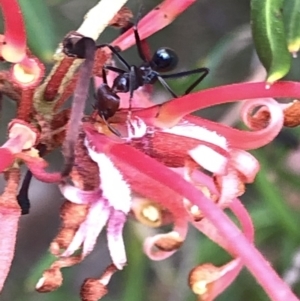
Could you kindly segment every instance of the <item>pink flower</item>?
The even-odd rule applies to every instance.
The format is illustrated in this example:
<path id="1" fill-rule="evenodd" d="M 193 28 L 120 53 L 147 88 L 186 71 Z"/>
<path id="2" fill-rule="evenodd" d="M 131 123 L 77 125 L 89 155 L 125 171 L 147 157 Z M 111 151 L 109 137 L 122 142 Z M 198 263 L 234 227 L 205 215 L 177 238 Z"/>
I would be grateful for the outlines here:
<path id="1" fill-rule="evenodd" d="M 137 195 L 147 199 L 151 203 L 168 210 L 172 216 L 164 221 L 175 223 L 171 232 L 150 237 L 145 240 L 144 250 L 151 259 L 160 260 L 170 256 L 179 248 L 186 236 L 188 221 L 234 256 L 243 258 L 238 247 L 227 239 L 216 224 L 211 221 L 203 207 L 194 202 L 189 192 L 197 193 L 197 199 L 209 204 L 215 201 L 221 209 L 228 207 L 236 214 L 243 228 L 244 233 L 249 242 L 253 242 L 253 226 L 250 218 L 236 198 L 244 192 L 244 183 L 252 183 L 259 168 L 257 160 L 244 149 L 260 147 L 273 139 L 281 128 L 283 123 L 283 112 L 278 103 L 270 99 L 263 99 L 246 103 L 243 112 L 244 119 L 250 127 L 257 127 L 257 123 L 252 123 L 262 111 L 268 111 L 268 118 L 262 122 L 266 127 L 259 126 L 257 131 L 247 132 L 234 129 L 192 116 L 178 117 L 183 111 L 181 105 L 190 97 L 194 107 L 199 96 L 198 106 L 205 107 L 205 99 L 200 94 L 213 94 L 208 98 L 216 101 L 224 96 L 224 102 L 232 96 L 229 90 L 240 91 L 242 85 L 247 89 L 249 85 L 255 85 L 264 89 L 254 91 L 255 96 L 260 93 L 264 96 L 266 90 L 260 84 L 241 84 L 234 87 L 227 86 L 196 93 L 173 100 L 166 104 L 132 112 L 132 118 L 129 122 L 123 109 L 112 118 L 112 124 L 122 134 L 122 138 L 114 137 L 110 134 L 106 136 L 103 129 L 106 125 L 99 123 L 84 125 L 86 137 L 85 143 L 90 157 L 98 165 L 100 182 L 99 189 L 92 191 L 84 191 L 71 186 L 61 186 L 62 192 L 67 199 L 77 204 L 89 204 L 89 210 L 86 218 L 81 224 L 72 241 L 61 256 L 70 256 L 82 245 L 82 259 L 90 252 L 103 226 L 107 223 L 109 247 L 113 263 L 120 269 L 127 262 L 122 239 L 122 229 L 130 208 L 137 213 L 139 205 L 134 201 Z M 213 281 L 219 281 L 219 289 L 209 294 L 210 301 L 231 283 L 242 268 L 241 260 L 237 258 Z M 198 166 L 213 175 L 214 182 L 206 175 L 198 170 Z M 262 105 L 261 109 L 251 118 L 250 113 L 254 107 Z M 121 213 L 122 220 L 111 215 L 111 211 Z M 114 239 L 112 234 L 110 224 L 116 222 Z M 274 84 L 272 93 L 282 93 Z M 92 216 L 103 216 L 101 222 Z M 179 181 L 179 179 L 189 182 L 187 186 Z M 176 101 L 180 110 L 171 105 Z M 146 211 L 143 204 L 139 209 Z M 118 242 L 113 245 L 110 240 Z M 237 100 L 240 95 L 234 94 Z M 116 190 L 125 192 L 118 194 Z M 119 203 L 123 204 L 120 211 Z M 114 122 L 114 118 L 119 122 Z"/>
<path id="2" fill-rule="evenodd" d="M 111 255 L 112 263 L 99 279 L 88 279 L 83 286 L 83 299 L 97 300 L 107 292 L 107 285 L 114 272 L 127 264 L 122 232 L 125 223 L 130 213 L 139 221 L 155 227 L 173 223 L 173 230 L 146 238 L 144 242 L 144 251 L 152 260 L 160 260 L 171 256 L 183 243 L 187 234 L 189 223 L 225 249 L 235 259 L 221 267 L 215 267 L 208 263 L 197 267 L 190 272 L 191 289 L 203 300 L 214 300 L 234 279 L 245 264 L 272 299 L 278 301 L 287 300 L 294 301 L 295 297 L 253 245 L 254 233 L 251 219 L 237 197 L 244 193 L 245 184 L 253 182 L 259 169 L 259 162 L 247 151 L 265 145 L 274 139 L 287 119 L 278 103 L 268 97 L 300 97 L 299 83 L 287 82 L 276 83 L 267 89 L 264 83 L 245 83 L 219 87 L 184 96 L 154 107 L 143 89 L 135 92 L 132 104 L 133 112 L 128 113 L 125 96 L 121 101 L 121 108 L 108 122 L 121 134 L 118 138 L 104 123 L 93 115 L 86 118 L 78 137 L 77 128 L 81 123 L 83 110 L 78 109 L 78 105 L 84 106 L 82 100 L 85 96 L 90 75 L 99 72 L 110 55 L 99 50 L 83 63 L 86 72 L 77 77 L 73 69 L 74 58 L 63 57 L 43 84 L 37 88 L 44 68 L 26 49 L 26 39 L 23 21 L 16 2 L 4 0 L 1 3 L 6 21 L 6 31 L 1 41 L 7 43 L 0 48 L 2 58 L 13 63 L 10 74 L 10 81 L 19 86 L 18 95 L 17 125 L 9 127 L 9 138 L 0 149 L 1 160 L 0 171 L 8 170 L 9 184 L 1 199 L 1 227 L 10 231 L 3 231 L 1 251 L 4 268 L 0 278 L 0 287 L 4 282 L 12 259 L 18 220 L 20 213 L 16 200 L 19 177 L 18 171 L 11 167 L 15 159 L 21 159 L 37 179 L 46 182 L 59 182 L 61 191 L 67 200 L 61 211 L 63 224 L 60 232 L 51 245 L 50 250 L 57 258 L 37 284 L 37 290 L 45 292 L 55 289 L 62 284 L 63 278 L 60 269 L 79 263 L 91 252 L 102 229 L 106 226 L 108 246 Z M 194 111 L 211 106 L 251 98 L 246 104 L 242 114 L 245 123 L 252 131 L 242 131 L 214 122 L 190 115 Z M 165 0 L 139 23 L 139 32 L 142 39 L 167 25 L 180 13 L 196 0 Z M 46 161 L 37 154 L 35 146 L 42 143 L 48 153 L 65 142 L 69 149 L 72 171 L 70 175 L 73 185 L 62 183 L 62 175 L 58 173 L 50 174 L 45 171 Z M 129 30 L 111 44 L 124 50 L 134 44 L 133 30 Z M 73 91 L 79 77 L 75 92 L 77 102 L 70 115 L 67 111 L 56 112 Z M 224 207 L 231 211 L 238 219 L 242 231 L 235 226 L 223 211 Z M 82 34 L 89 35 L 91 20 L 79 29 Z M 73 112 L 75 117 L 72 124 L 67 125 Z M 66 128 L 75 135 L 70 140 Z M 261 107 L 253 116 L 251 109 Z M 88 40 L 93 47 L 93 40 Z"/>

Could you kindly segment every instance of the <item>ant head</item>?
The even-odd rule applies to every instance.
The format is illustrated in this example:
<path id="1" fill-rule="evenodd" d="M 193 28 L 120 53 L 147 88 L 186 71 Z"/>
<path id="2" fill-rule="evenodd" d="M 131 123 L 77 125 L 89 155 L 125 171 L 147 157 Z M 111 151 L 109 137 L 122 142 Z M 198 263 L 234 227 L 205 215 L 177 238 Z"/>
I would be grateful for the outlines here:
<path id="1" fill-rule="evenodd" d="M 96 97 L 97 101 L 96 106 L 95 106 L 98 111 L 100 117 L 104 117 L 105 120 L 115 115 L 119 108 L 120 103 L 120 99 L 118 95 L 113 92 L 110 87 L 106 84 L 102 84 L 97 88 Z"/>
<path id="2" fill-rule="evenodd" d="M 178 58 L 174 50 L 171 49 L 166 47 L 162 47 L 164 48 L 159 48 L 154 54 L 150 62 L 152 68 L 156 71 L 160 71 L 162 72 L 169 71 L 175 68 L 178 62 Z"/>

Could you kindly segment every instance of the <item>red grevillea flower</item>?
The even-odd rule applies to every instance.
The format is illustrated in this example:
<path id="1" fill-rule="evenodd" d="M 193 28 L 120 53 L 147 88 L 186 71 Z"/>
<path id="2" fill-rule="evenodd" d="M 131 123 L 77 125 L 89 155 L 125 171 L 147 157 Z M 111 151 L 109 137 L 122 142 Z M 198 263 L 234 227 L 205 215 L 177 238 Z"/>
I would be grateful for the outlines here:
<path id="1" fill-rule="evenodd" d="M 205 300 L 212 300 L 232 282 L 242 267 L 241 260 L 247 265 L 274 300 L 281 300 L 267 282 L 266 277 L 261 275 L 262 269 L 265 276 L 273 272 L 264 264 L 258 269 L 257 264 L 253 265 L 244 248 L 249 248 L 253 238 L 253 229 L 251 219 L 236 198 L 244 192 L 244 183 L 252 183 L 259 168 L 257 160 L 244 150 L 260 147 L 274 139 L 282 127 L 284 118 L 281 106 L 274 99 L 263 98 L 246 102 L 242 114 L 249 127 L 257 130 L 250 132 L 237 130 L 227 126 L 185 114 L 194 109 L 241 99 L 288 95 L 286 88 L 291 88 L 293 95 L 300 93 L 293 89 L 297 83 L 275 83 L 270 89 L 266 89 L 263 83 L 230 85 L 202 91 L 171 101 L 165 104 L 132 111 L 131 119 L 128 120 L 126 110 L 121 110 L 110 120 L 111 124 L 122 134 L 122 138 L 114 137 L 103 128 L 107 126 L 97 122 L 93 124 L 85 123 L 84 128 L 86 136 L 85 145 L 92 160 L 98 165 L 100 182 L 99 188 L 93 191 L 84 191 L 72 186 L 61 185 L 61 191 L 67 199 L 77 204 L 89 204 L 89 213 L 62 254 L 68 258 L 81 246 L 83 258 L 90 252 L 101 229 L 107 224 L 107 233 L 112 261 L 120 270 L 126 262 L 122 237 L 122 228 L 130 208 L 136 212 L 135 195 L 140 196 L 172 213 L 166 221 L 175 223 L 173 230 L 166 234 L 159 234 L 145 240 L 144 250 L 151 259 L 160 260 L 172 255 L 180 246 L 186 237 L 188 221 L 237 258 L 223 268 L 213 268 L 217 271 L 212 278 L 205 279 L 207 286 L 203 294 L 208 294 Z M 205 206 L 216 202 L 219 208 L 229 208 L 234 212 L 241 223 L 246 240 L 241 239 L 241 245 L 226 232 L 227 226 L 210 215 Z M 267 112 L 268 118 L 263 120 L 260 125 L 253 120 L 262 112 Z M 213 176 L 213 181 L 209 176 L 198 170 L 199 166 Z M 254 107 L 262 106 L 253 117 L 251 113 Z M 284 291 L 289 294 L 287 287 L 276 277 Z M 103 216 L 100 222 L 94 216 Z M 191 193 L 198 193 L 192 197 Z"/>
<path id="2" fill-rule="evenodd" d="M 160 161 L 170 168 L 183 167 L 180 172 L 184 178 L 197 188 L 200 183 L 217 196 L 218 205 L 224 208 L 229 206 L 236 197 L 243 193 L 243 183 L 248 183 L 253 181 L 259 166 L 255 158 L 243 150 L 231 147 L 225 137 L 191 122 L 188 118 L 169 128 L 160 128 L 146 119 L 147 123 L 139 117 L 134 117 L 130 120 L 126 120 L 124 124 L 114 124 L 121 133 L 126 133 L 123 139 L 113 140 L 96 132 L 91 126 L 85 125 L 86 138 L 85 145 L 92 160 L 98 165 L 100 182 L 99 188 L 94 191 L 84 191 L 69 185 L 61 185 L 61 190 L 65 198 L 77 204 L 89 204 L 89 212 L 77 231 L 73 239 L 61 256 L 70 256 L 82 246 L 82 257 L 86 256 L 92 249 L 101 230 L 107 223 L 107 231 L 108 245 L 113 262 L 117 268 L 121 269 L 126 262 L 126 258 L 122 236 L 122 229 L 131 206 L 132 193 L 148 198 L 166 208 L 173 214 L 174 230 L 166 235 L 160 235 L 146 239 L 144 250 L 151 259 L 160 260 L 169 256 L 175 252 L 183 241 L 187 232 L 187 222 L 191 221 L 201 230 L 233 254 L 235 254 L 234 250 L 222 239 L 213 226 L 204 219 L 200 209 L 196 205 L 192 206 L 187 199 L 170 191 L 162 182 L 159 186 L 150 178 L 137 169 L 132 169 L 130 162 L 132 147 L 136 148 Z M 268 100 L 261 103 L 269 109 L 271 117 L 269 123 L 272 129 L 264 130 L 268 134 L 273 132 L 278 122 L 282 127 L 283 117 L 282 111 L 275 101 Z M 196 179 L 193 174 L 198 165 L 214 175 L 217 188 L 207 188 L 206 177 L 199 172 Z M 111 154 L 110 148 L 123 145 L 129 147 L 128 153 L 124 156 L 129 159 L 127 165 L 120 161 L 118 157 Z M 163 170 L 157 170 L 159 174 Z"/>
<path id="3" fill-rule="evenodd" d="M 190 281 L 193 291 L 204 300 L 212 300 L 231 283 L 245 264 L 274 301 L 296 301 L 295 297 L 253 245 L 253 229 L 250 217 L 237 198 L 244 192 L 244 185 L 253 181 L 259 168 L 259 162 L 246 150 L 258 148 L 272 141 L 282 127 L 284 121 L 282 108 L 272 99 L 262 99 L 270 97 L 300 97 L 300 83 L 277 83 L 266 89 L 265 83 L 240 84 L 220 87 L 184 96 L 161 105 L 147 107 L 151 103 L 145 98 L 139 98 L 141 90 L 137 92 L 129 115 L 126 103 L 122 103 L 123 108 L 108 121 L 122 136 L 118 137 L 107 130 L 107 125 L 91 116 L 84 123 L 78 140 L 83 139 L 84 143 L 78 143 L 71 178 L 75 186 L 61 183 L 60 189 L 67 200 L 61 215 L 65 217 L 61 233 L 51 245 L 50 251 L 59 258 L 44 274 L 37 286 L 38 291 L 48 291 L 56 288 L 63 282 L 60 269 L 77 263 L 90 253 L 101 230 L 106 226 L 108 246 L 113 263 L 99 279 L 88 279 L 83 286 L 83 300 L 96 300 L 104 295 L 110 278 L 117 269 L 122 269 L 126 263 L 126 256 L 122 234 L 123 227 L 130 212 L 137 217 L 142 216 L 149 221 L 161 216 L 161 225 L 173 223 L 173 231 L 145 238 L 144 251 L 152 260 L 161 260 L 173 254 L 183 243 L 190 223 L 230 253 L 235 259 L 221 267 L 215 267 L 210 264 L 199 266 L 190 273 Z M 4 169 L 10 165 L 15 157 L 23 160 L 35 177 L 45 182 L 61 182 L 61 174 L 47 174 L 44 170 L 46 161 L 29 153 L 37 142 L 37 138 L 28 129 L 24 129 L 24 136 L 20 135 L 17 127 L 11 127 L 9 139 L 0 150 L 5 158 L 0 168 Z M 223 103 L 254 98 L 259 100 L 247 102 L 243 112 L 244 121 L 253 131 L 240 131 L 214 122 L 189 115 L 199 109 Z M 139 32 L 142 39 L 168 24 L 196 0 L 166 0 L 139 22 Z M 115 13 L 109 0 L 103 0 L 88 14 L 95 17 L 88 18 L 78 30 L 82 35 L 95 37 L 108 23 Z M 35 74 L 43 68 L 32 68 L 30 58 L 26 54 L 25 37 L 19 39 L 23 55 L 14 60 L 11 79 L 23 87 L 37 81 Z M 22 89 L 21 100 L 30 100 L 19 106 L 18 118 L 27 121 L 33 116 L 37 118 L 33 123 L 45 125 L 44 116 L 34 116 L 46 114 L 51 119 L 55 113 L 55 109 L 48 111 L 38 110 L 44 99 L 38 97 L 32 111 L 32 98 L 37 95 L 34 85 L 31 90 Z M 14 200 L 13 234 L 9 238 L 9 249 L 12 254 L 19 213 L 15 199 L 9 194 L 3 205 L 11 205 L 7 200 Z M 112 43 L 123 50 L 134 44 L 134 36 L 131 29 Z M 55 146 L 61 145 L 41 126 L 41 134 L 50 151 Z M 1 1 L 7 22 L 13 19 L 8 3 L 17 10 L 16 2 Z M 223 212 L 224 207 L 230 209 L 241 223 L 241 232 Z M 100 19 L 97 12 L 107 6 L 105 22 L 94 32 L 94 21 Z M 54 87 L 48 86 L 54 101 L 59 91 L 60 83 L 53 81 Z M 93 183 L 86 183 L 80 173 L 82 169 L 96 179 Z M 83 114 L 80 109 L 73 126 L 69 124 L 69 130 L 77 129 Z M 12 257 L 10 253 L 5 260 L 5 273 L 0 278 L 4 282 Z M 48 132 L 65 130 L 62 125 L 54 129 L 50 121 Z M 10 32 L 6 31 L 4 41 L 11 45 Z M 79 98 L 85 98 L 85 93 L 76 93 L 80 106 L 84 104 Z M 82 86 L 87 87 L 90 71 L 85 77 Z M 253 117 L 252 107 L 262 106 Z M 267 118 L 260 120 L 259 115 L 267 111 Z M 92 173 L 89 163 L 99 172 Z M 70 70 L 62 68 L 61 76 Z M 14 196 L 18 188 L 14 181 Z M 4 46 L 2 55 L 7 58 Z M 53 75 L 63 80 L 55 71 Z M 6 245 L 1 244 L 1 250 L 5 250 Z M 92 72 L 92 60 L 88 69 Z M 76 213 L 76 220 L 70 213 Z M 81 248 L 81 254 L 74 253 Z M 19 19 L 16 24 L 23 24 Z M 81 158 L 85 151 L 86 158 Z M 147 200 L 144 204 L 140 199 Z"/>

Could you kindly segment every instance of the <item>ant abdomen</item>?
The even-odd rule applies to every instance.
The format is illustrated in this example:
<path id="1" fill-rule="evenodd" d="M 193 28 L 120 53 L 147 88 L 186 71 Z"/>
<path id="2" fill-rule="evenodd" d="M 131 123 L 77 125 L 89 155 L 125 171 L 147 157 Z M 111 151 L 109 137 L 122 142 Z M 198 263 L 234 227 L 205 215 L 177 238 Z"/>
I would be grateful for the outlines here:
<path id="1" fill-rule="evenodd" d="M 99 116 L 100 116 L 106 120 L 111 117 L 115 115 L 119 108 L 120 102 L 120 97 L 115 93 L 113 93 L 111 89 L 107 84 L 103 83 L 97 89 L 96 95 L 97 101 L 97 102 L 95 106 L 98 111 Z"/>
<path id="2" fill-rule="evenodd" d="M 178 63 L 178 59 L 177 55 L 173 49 L 167 47 L 163 47 L 156 50 L 150 62 L 151 66 L 155 71 L 164 72 L 172 70 L 176 67 Z"/>

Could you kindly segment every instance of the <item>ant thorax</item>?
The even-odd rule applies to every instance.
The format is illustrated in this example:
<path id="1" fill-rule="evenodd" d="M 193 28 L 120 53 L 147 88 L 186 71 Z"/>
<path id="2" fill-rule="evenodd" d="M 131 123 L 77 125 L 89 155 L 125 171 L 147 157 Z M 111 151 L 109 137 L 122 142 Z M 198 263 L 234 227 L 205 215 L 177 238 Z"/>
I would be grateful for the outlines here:
<path id="1" fill-rule="evenodd" d="M 158 73 L 155 71 L 153 69 L 150 65 L 150 63 L 146 62 L 148 63 L 143 63 L 139 68 L 140 73 L 141 77 L 143 80 L 143 84 L 154 84 L 158 79 Z"/>

